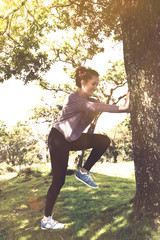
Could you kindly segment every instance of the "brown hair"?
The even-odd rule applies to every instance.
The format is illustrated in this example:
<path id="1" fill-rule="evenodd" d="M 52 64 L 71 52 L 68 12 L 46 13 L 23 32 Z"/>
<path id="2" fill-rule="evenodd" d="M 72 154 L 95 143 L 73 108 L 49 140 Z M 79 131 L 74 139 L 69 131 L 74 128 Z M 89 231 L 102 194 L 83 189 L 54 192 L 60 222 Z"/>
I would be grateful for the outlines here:
<path id="1" fill-rule="evenodd" d="M 91 79 L 92 79 L 93 76 L 99 77 L 99 76 L 98 72 L 90 68 L 88 68 L 81 66 L 82 67 L 78 67 L 76 70 L 75 75 L 76 84 L 80 89 L 81 87 L 81 80 L 85 80 L 83 81 L 87 82 Z"/>

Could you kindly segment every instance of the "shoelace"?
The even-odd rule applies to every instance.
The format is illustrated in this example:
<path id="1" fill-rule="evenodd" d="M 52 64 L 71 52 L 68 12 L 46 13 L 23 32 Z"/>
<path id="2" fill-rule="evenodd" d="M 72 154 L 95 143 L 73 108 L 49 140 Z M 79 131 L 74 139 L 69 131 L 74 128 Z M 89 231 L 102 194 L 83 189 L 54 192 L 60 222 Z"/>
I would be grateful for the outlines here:
<path id="1" fill-rule="evenodd" d="M 96 179 L 96 177 L 94 176 L 95 175 L 89 172 L 88 176 L 88 180 L 89 179 L 93 181 L 92 177 L 93 178 Z"/>
<path id="2" fill-rule="evenodd" d="M 58 222 L 52 218 L 50 220 L 52 225 L 55 226 Z"/>

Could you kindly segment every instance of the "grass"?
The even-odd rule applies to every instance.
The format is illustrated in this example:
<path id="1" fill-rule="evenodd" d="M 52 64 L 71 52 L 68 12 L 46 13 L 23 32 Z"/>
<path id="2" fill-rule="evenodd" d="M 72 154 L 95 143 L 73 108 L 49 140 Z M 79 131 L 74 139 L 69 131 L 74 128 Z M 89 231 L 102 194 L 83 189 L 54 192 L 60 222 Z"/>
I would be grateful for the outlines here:
<path id="1" fill-rule="evenodd" d="M 1 189 L 0 196 L 0 240 L 46 240 L 50 239 L 55 240 L 147 240 L 156 239 L 151 225 L 146 221 L 139 223 L 132 224 L 130 220 L 132 215 L 132 206 L 128 203 L 135 193 L 135 183 L 133 178 L 124 178 L 109 176 L 102 174 L 95 174 L 97 183 L 100 185 L 99 189 L 92 189 L 88 188 L 83 184 L 75 179 L 74 175 L 66 177 L 66 182 L 61 191 L 54 209 L 53 217 L 57 220 L 65 223 L 66 225 L 65 229 L 52 231 L 53 230 L 43 231 L 40 228 L 40 221 L 43 216 L 45 197 L 51 181 L 51 176 L 48 176 L 48 172 L 36 172 L 31 175 L 24 175 L 17 177 L 13 177 L 9 179 L 2 179 L 0 182 Z M 39 199 L 34 204 L 30 204 L 36 199 Z"/>

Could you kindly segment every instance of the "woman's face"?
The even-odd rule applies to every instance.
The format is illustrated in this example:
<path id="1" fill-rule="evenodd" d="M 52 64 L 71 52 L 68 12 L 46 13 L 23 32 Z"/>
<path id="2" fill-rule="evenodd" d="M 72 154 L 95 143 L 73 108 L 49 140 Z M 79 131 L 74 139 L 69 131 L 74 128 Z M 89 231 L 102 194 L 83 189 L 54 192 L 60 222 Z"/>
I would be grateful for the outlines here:
<path id="1" fill-rule="evenodd" d="M 86 83 L 83 79 L 81 82 L 81 89 L 83 92 L 84 93 L 88 96 L 92 96 L 95 90 L 97 90 L 97 87 L 99 82 L 99 78 L 95 76 L 93 76 L 92 79 L 91 79 L 87 82 Z"/>

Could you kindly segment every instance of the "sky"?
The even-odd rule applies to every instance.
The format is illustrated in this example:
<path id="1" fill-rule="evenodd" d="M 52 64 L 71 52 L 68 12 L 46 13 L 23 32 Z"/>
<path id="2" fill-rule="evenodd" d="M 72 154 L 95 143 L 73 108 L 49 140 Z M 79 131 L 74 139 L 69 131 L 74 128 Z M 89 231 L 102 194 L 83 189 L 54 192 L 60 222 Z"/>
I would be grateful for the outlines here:
<path id="1" fill-rule="evenodd" d="M 23 81 L 12 79 L 0 84 L 0 120 L 4 121 L 7 125 L 11 127 L 15 125 L 19 121 L 24 121 L 28 119 L 31 114 L 31 109 L 40 104 L 41 102 L 41 97 L 44 97 L 50 103 L 51 99 L 47 97 L 49 96 L 48 91 L 42 89 L 37 85 L 35 83 L 31 83 L 26 85 L 23 84 Z M 123 59 L 123 53 L 122 44 L 118 44 L 107 41 L 105 44 L 105 49 L 104 53 L 97 54 L 92 60 L 87 61 L 86 66 L 91 67 L 99 72 L 101 77 L 103 75 L 107 67 L 108 61 L 114 61 L 118 59 Z M 126 114 L 119 114 L 103 113 L 100 118 L 97 125 L 96 131 L 105 131 L 108 129 L 112 128 L 126 117 Z M 62 82 L 68 79 L 68 77 L 63 70 L 63 66 L 62 63 L 58 63 L 47 73 L 46 77 L 48 81 L 53 83 L 62 81 Z M 123 90 L 125 94 L 126 89 Z"/>

